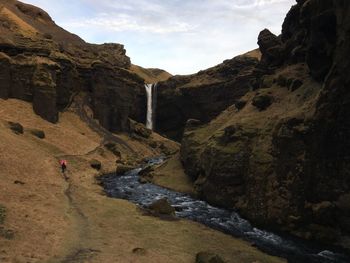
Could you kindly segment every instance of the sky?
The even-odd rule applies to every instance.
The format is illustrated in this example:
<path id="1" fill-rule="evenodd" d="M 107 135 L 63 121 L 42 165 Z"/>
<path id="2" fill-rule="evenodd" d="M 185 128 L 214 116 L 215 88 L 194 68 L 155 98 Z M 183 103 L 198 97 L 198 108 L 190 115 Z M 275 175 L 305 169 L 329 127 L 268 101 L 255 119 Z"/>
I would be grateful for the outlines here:
<path id="1" fill-rule="evenodd" d="M 224 60 L 257 48 L 257 37 L 260 31 L 266 28 L 276 34 L 280 34 L 283 21 L 291 6 L 295 4 L 295 0 L 21 0 L 25 2 L 38 6 L 47 11 L 56 23 L 67 30 L 78 35 L 86 41 L 92 43 L 107 43 L 111 42 L 123 44 L 132 63 L 148 68 L 159 68 L 164 69 L 173 74 L 191 74 L 218 64 Z"/>

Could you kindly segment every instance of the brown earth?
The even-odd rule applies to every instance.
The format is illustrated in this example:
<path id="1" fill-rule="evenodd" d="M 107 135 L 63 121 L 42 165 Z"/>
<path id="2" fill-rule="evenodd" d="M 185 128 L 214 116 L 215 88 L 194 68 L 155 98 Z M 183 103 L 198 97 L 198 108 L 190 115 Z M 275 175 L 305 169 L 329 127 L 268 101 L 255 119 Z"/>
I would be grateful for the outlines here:
<path id="1" fill-rule="evenodd" d="M 101 174 L 115 170 L 117 156 L 102 146 L 107 138 L 101 136 L 101 130 L 96 132 L 93 124 L 83 122 L 77 114 L 77 109 L 73 107 L 68 111 L 61 114 L 57 125 L 47 122 L 35 115 L 29 103 L 10 99 L 0 101 L 0 130 L 1 136 L 0 147 L 1 179 L 0 204 L 5 208 L 6 216 L 4 223 L 1 227 L 11 232 L 11 236 L 0 236 L 0 262 L 194 262 L 196 254 L 201 251 L 212 251 L 220 255 L 229 262 L 284 262 L 279 259 L 264 255 L 249 244 L 196 223 L 185 220 L 165 221 L 158 218 L 144 215 L 135 205 L 123 200 L 106 198 L 96 180 L 97 171 L 90 167 L 90 159 L 97 159 L 103 164 Z M 125 161 L 136 162 L 146 156 L 159 155 L 161 152 L 125 135 L 111 134 Z M 58 162 L 62 158 L 68 159 L 67 181 L 60 172 Z M 19 123 L 24 127 L 24 134 L 16 134 L 9 128 L 8 121 Z M 175 149 L 175 144 L 154 134 L 153 139 Z M 45 139 L 39 139 L 30 132 L 33 128 L 45 131 Z M 118 144 L 118 138 L 123 140 Z"/>

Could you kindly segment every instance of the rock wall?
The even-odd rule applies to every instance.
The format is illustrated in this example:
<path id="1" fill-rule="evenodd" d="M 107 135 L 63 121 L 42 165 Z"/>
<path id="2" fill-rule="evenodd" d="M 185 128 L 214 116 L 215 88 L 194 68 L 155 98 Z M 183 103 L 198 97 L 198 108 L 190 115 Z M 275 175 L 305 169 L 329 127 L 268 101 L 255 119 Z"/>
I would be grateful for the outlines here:
<path id="1" fill-rule="evenodd" d="M 58 122 L 58 112 L 66 108 L 70 103 L 74 95 L 79 92 L 84 92 L 88 94 L 95 117 L 104 127 L 112 131 L 127 131 L 130 117 L 140 122 L 144 122 L 146 111 L 146 102 L 142 79 L 127 70 L 131 67 L 130 59 L 126 56 L 124 47 L 119 44 L 107 44 L 97 45 L 86 43 L 77 36 L 70 33 L 57 26 L 46 12 L 36 7 L 13 0 L 0 0 L 0 99 L 15 98 L 32 102 L 34 111 L 43 118 L 51 122 Z"/>
<path id="2" fill-rule="evenodd" d="M 158 132 L 176 140 L 181 140 L 181 139 L 187 119 L 197 119 L 203 122 L 208 122 L 229 106 L 235 102 L 250 89 L 250 83 L 252 79 L 252 71 L 258 62 L 258 59 L 248 55 L 243 55 L 232 59 L 228 60 L 217 66 L 197 73 L 197 74 L 186 76 L 175 76 L 164 82 L 160 82 L 158 86 L 156 117 L 155 127 Z"/>
<path id="3" fill-rule="evenodd" d="M 350 125 L 349 110 L 349 52 L 350 2 L 346 1 L 299 0 L 291 9 L 284 22 L 281 36 L 275 36 L 267 30 L 261 31 L 258 40 L 262 57 L 254 72 L 253 89 L 242 97 L 243 105 L 231 106 L 208 124 L 201 124 L 192 120 L 188 122 L 181 148 L 181 158 L 187 173 L 192 177 L 201 196 L 213 203 L 227 207 L 239 209 L 242 214 L 256 223 L 287 231 L 301 237 L 346 246 L 346 240 L 350 234 L 350 171 L 349 167 L 350 141 L 348 137 Z"/>

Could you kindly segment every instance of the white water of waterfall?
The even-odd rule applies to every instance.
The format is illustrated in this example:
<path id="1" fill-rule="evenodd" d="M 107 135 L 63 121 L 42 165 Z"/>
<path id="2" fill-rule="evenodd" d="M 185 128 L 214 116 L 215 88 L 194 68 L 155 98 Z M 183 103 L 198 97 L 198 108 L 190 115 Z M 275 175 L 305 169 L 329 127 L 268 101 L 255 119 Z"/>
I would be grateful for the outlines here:
<path id="1" fill-rule="evenodd" d="M 153 85 L 155 84 L 145 84 L 145 88 L 147 97 L 147 108 L 146 127 L 149 129 L 153 130 L 153 91 Z"/>

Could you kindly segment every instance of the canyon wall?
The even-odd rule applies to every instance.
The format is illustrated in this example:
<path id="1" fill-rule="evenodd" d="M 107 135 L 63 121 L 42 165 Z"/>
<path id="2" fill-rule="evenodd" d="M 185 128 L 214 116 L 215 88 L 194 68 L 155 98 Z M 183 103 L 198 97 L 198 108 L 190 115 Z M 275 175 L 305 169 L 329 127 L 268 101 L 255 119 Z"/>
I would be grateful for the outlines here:
<path id="1" fill-rule="evenodd" d="M 255 51 L 226 61 L 212 68 L 187 76 L 174 76 L 165 81 L 158 84 L 156 119 L 155 125 L 156 131 L 180 142 L 187 119 L 197 119 L 203 122 L 209 122 L 226 108 L 234 103 L 250 89 L 250 85 L 254 68 L 258 63 L 259 52 Z"/>
<path id="2" fill-rule="evenodd" d="M 60 110 L 65 109 L 71 102 L 75 94 L 83 92 L 87 95 L 89 104 L 94 112 L 94 116 L 103 126 L 111 131 L 126 131 L 129 126 L 129 117 L 137 121 L 145 122 L 146 102 L 142 79 L 128 69 L 131 65 L 130 60 L 125 54 L 125 48 L 119 44 L 104 44 L 100 45 L 88 44 L 77 36 L 68 32 L 56 25 L 49 15 L 44 11 L 36 7 L 13 0 L 0 0 L 0 97 L 4 99 L 15 98 L 32 102 L 34 111 L 43 118 L 51 122 L 57 122 Z"/>
<path id="3" fill-rule="evenodd" d="M 257 39 L 262 55 L 260 62 L 253 71 L 254 78 L 250 83 L 251 89 L 236 102 L 208 124 L 195 120 L 188 120 L 182 142 L 181 158 L 186 171 L 193 180 L 200 195 L 211 202 L 225 207 L 237 209 L 246 217 L 258 224 L 287 231 L 301 237 L 347 246 L 346 241 L 350 233 L 350 169 L 348 161 L 350 157 L 350 142 L 349 91 L 350 77 L 348 73 L 349 67 L 350 38 L 348 33 L 350 25 L 350 3 L 346 1 L 299 0 L 290 10 L 284 22 L 281 36 L 275 36 L 267 29 L 262 31 Z"/>

